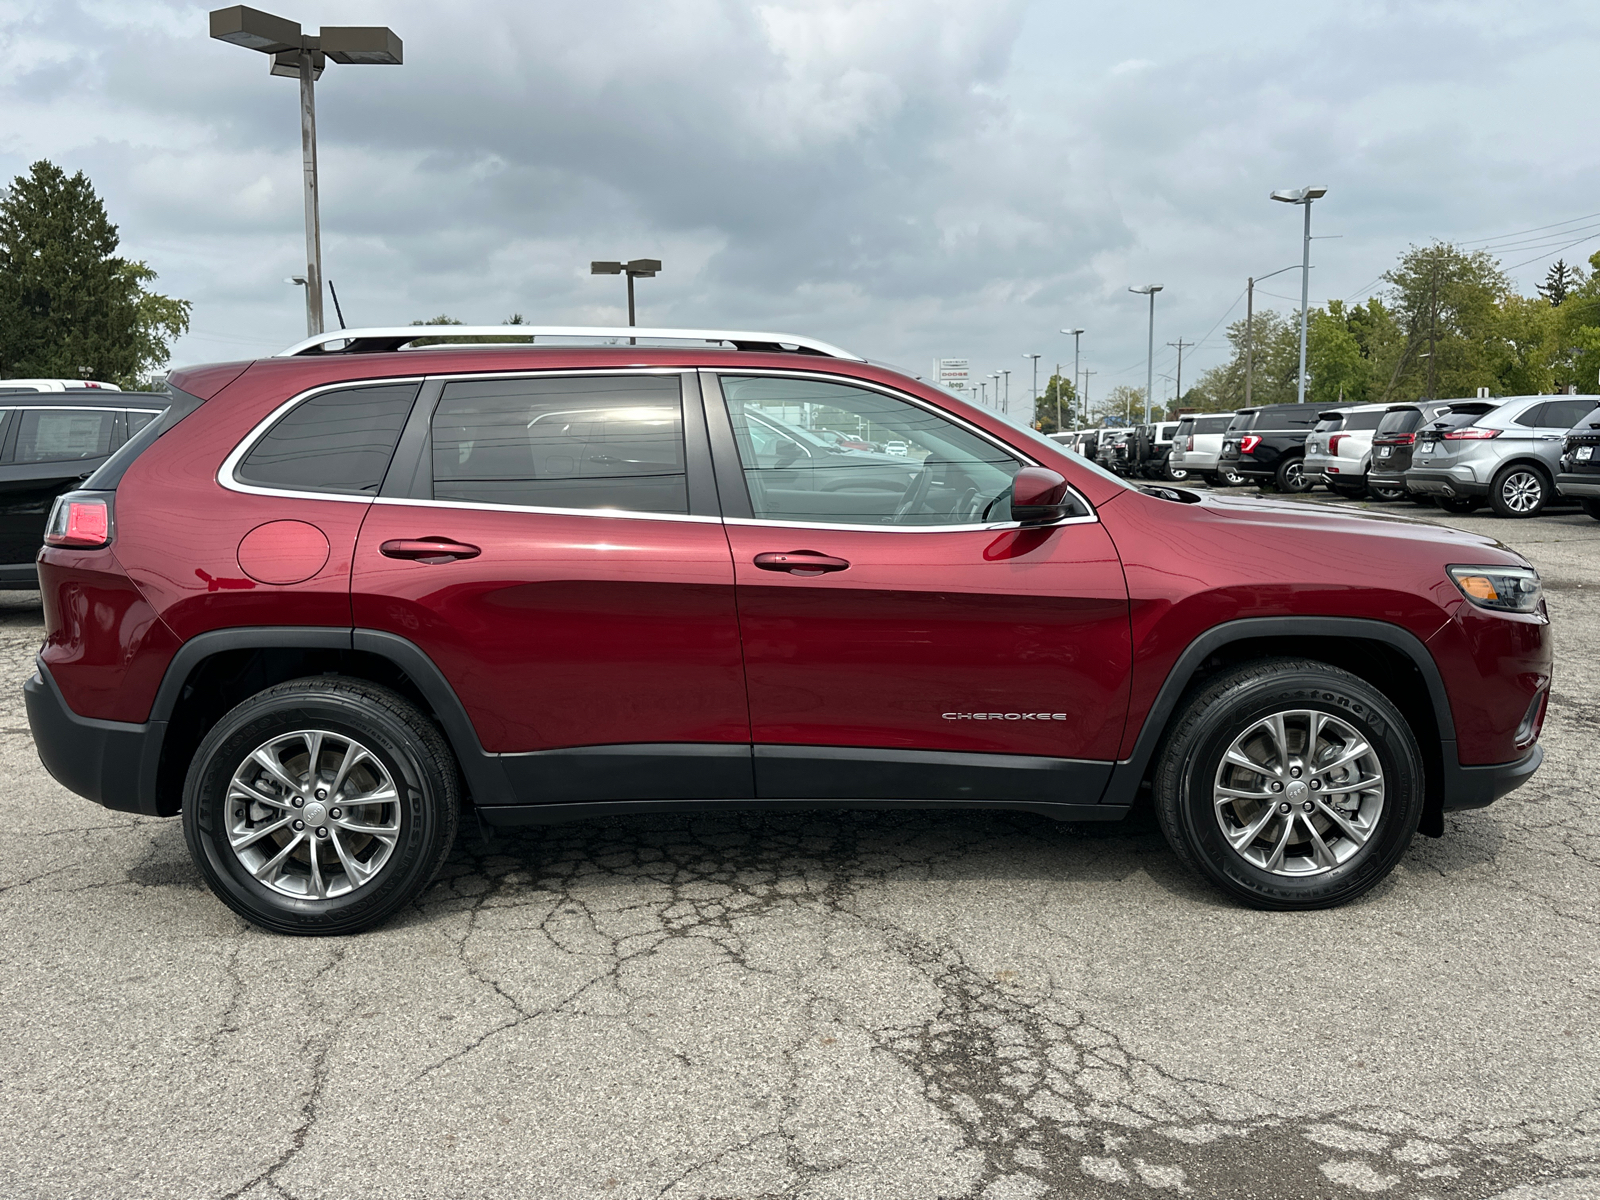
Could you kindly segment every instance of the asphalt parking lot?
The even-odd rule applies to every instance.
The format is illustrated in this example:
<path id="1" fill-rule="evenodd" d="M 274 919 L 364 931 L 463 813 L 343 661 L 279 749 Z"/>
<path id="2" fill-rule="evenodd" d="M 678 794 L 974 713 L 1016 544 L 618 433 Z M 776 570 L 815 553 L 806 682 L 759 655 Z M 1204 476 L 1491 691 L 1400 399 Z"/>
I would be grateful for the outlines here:
<path id="1" fill-rule="evenodd" d="M 822 1198 L 1338 1197 L 1563 1200 L 1600 1196 L 1600 849 L 1592 766 L 1600 705 L 1600 523 L 1572 510 L 1521 523 L 1398 505 L 1369 507 L 1488 532 L 1525 553 L 1542 571 L 1557 638 L 1557 672 L 1540 773 L 1491 809 L 1450 816 L 1443 840 L 1418 839 L 1393 877 L 1355 904 L 1328 913 L 1259 913 L 1236 907 L 1181 871 L 1149 820 L 1112 827 L 1059 825 L 1027 815 L 933 811 L 702 815 L 610 819 L 486 839 L 466 831 L 443 878 L 406 917 L 359 938 L 301 941 L 256 932 L 211 897 L 190 865 L 178 823 L 111 814 L 62 790 L 36 761 L 20 693 L 42 632 L 36 595 L 0 592 L 0 767 L 0 945 L 1 1194 L 10 1197 L 299 1197 Z"/>

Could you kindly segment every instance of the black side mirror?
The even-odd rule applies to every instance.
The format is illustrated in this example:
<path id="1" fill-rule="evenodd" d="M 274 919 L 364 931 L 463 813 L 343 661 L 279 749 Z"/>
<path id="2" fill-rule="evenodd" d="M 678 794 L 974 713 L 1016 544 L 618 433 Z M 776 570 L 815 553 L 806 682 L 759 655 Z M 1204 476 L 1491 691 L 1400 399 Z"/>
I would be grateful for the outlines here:
<path id="1" fill-rule="evenodd" d="M 1068 486 L 1066 479 L 1055 471 L 1041 467 L 1029 467 L 1021 469 L 1014 478 L 1011 511 L 1013 519 L 1025 525 L 1039 525 L 1059 521 L 1068 516 L 1072 506 L 1067 500 Z"/>

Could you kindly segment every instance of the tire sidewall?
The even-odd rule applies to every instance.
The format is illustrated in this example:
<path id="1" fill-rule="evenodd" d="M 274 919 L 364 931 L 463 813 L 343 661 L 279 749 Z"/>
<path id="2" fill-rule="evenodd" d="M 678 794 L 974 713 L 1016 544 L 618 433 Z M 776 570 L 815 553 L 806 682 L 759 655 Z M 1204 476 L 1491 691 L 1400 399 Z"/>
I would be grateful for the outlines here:
<path id="1" fill-rule="evenodd" d="M 1305 473 L 1303 465 L 1303 458 L 1296 456 L 1288 459 L 1279 465 L 1275 474 L 1277 484 L 1282 491 L 1292 494 L 1301 494 L 1311 490 L 1314 484 Z"/>
<path id="2" fill-rule="evenodd" d="M 1516 464 L 1503 470 L 1495 479 L 1491 488 L 1491 506 L 1500 517 L 1514 519 L 1523 519 L 1535 517 L 1541 513 L 1548 503 L 1552 489 L 1551 483 L 1538 468 L 1524 464 Z M 1536 481 L 1540 490 L 1539 500 L 1530 510 L 1518 511 L 1510 507 L 1504 497 L 1504 489 L 1511 480 L 1520 475 L 1526 475 Z"/>
<path id="3" fill-rule="evenodd" d="M 438 867 L 429 851 L 440 835 L 440 780 L 432 779 L 412 733 L 402 721 L 380 707 L 347 695 L 306 691 L 301 694 L 253 697 L 232 710 L 211 730 L 195 754 L 185 785 L 183 807 L 185 831 L 192 853 L 221 899 L 249 919 L 268 928 L 304 933 L 343 933 L 377 923 L 410 900 Z M 346 895 L 328 900 L 299 899 L 276 892 L 253 878 L 227 842 L 226 791 L 236 769 L 255 748 L 285 734 L 313 727 L 357 739 L 383 763 L 400 794 L 401 837 L 377 878 Z"/>
<path id="4" fill-rule="evenodd" d="M 1298 671 L 1244 685 L 1209 710 L 1192 730 L 1179 771 L 1178 814 L 1186 840 L 1204 873 L 1231 893 L 1259 906 L 1291 908 L 1330 906 L 1356 897 L 1379 882 L 1405 852 L 1421 818 L 1423 777 L 1419 754 L 1400 714 L 1379 693 L 1345 680 L 1318 680 L 1310 671 Z M 1214 814 L 1212 790 L 1219 761 L 1234 739 L 1259 718 L 1288 708 L 1323 711 L 1353 726 L 1373 747 L 1383 768 L 1386 786 L 1384 808 L 1377 831 L 1352 860 L 1324 873 L 1299 879 L 1276 875 L 1251 865 L 1227 844 Z"/>

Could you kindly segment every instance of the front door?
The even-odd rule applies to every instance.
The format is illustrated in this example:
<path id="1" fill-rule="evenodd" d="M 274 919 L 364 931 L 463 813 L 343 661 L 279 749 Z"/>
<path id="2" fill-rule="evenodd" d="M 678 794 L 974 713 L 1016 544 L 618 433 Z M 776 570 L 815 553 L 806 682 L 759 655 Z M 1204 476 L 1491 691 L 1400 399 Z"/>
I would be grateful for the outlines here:
<path id="1" fill-rule="evenodd" d="M 1090 512 L 1050 528 L 1019 528 L 1009 515 L 1009 482 L 1024 460 L 978 432 L 898 394 L 795 375 L 722 375 L 723 405 L 707 392 L 725 509 L 750 504 L 728 520 L 748 681 L 758 794 L 765 798 L 1024 800 L 1095 803 L 1123 734 L 1131 653 L 1127 590 L 1110 537 Z"/>
<path id="2" fill-rule="evenodd" d="M 392 470 L 360 533 L 353 575 L 355 625 L 407 638 L 433 659 L 463 703 L 485 752 L 497 755 L 522 802 L 668 798 L 733 798 L 750 795 L 749 729 L 729 552 L 717 514 L 695 375 L 642 371 L 604 374 L 533 374 L 430 381 Z"/>

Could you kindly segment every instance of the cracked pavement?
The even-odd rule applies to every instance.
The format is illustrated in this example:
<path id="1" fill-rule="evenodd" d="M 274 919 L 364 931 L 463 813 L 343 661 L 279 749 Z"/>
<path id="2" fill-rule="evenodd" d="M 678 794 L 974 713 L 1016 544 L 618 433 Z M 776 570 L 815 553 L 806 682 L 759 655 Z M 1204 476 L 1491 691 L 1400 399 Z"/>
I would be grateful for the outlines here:
<path id="1" fill-rule="evenodd" d="M 1062 826 L 1027 814 L 917 810 L 691 814 L 617 818 L 486 837 L 468 824 L 443 875 L 412 912 L 360 938 L 277 938 L 247 926 L 211 897 L 189 862 L 178 822 L 113 814 L 64 792 L 36 761 L 19 693 L 42 633 L 36 595 L 0 592 L 0 659 L 12 684 L 0 697 L 3 838 L 0 842 L 0 1121 L 6 1197 L 266 1197 L 871 1198 L 1019 1200 L 1148 1196 L 1560 1200 L 1600 1197 L 1600 839 L 1584 752 L 1600 724 L 1600 522 L 1567 512 L 1524 523 L 1430 513 L 1429 519 L 1493 533 L 1530 556 L 1544 576 L 1558 641 L 1545 766 L 1527 786 L 1487 810 L 1450 815 L 1445 839 L 1418 839 L 1391 878 L 1357 903 L 1327 913 L 1259 913 L 1236 907 L 1179 869 L 1148 816 L 1113 826 Z"/>

